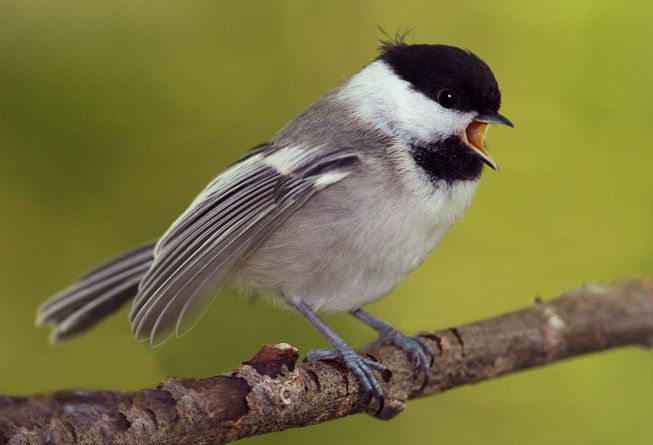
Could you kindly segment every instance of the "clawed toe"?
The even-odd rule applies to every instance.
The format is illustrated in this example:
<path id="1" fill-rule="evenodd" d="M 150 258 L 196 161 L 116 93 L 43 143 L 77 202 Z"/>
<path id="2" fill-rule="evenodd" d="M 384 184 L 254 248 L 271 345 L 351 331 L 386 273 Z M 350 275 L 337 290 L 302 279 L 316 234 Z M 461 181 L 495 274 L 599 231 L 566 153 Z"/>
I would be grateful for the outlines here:
<path id="1" fill-rule="evenodd" d="M 389 329 L 381 334 L 379 338 L 368 346 L 370 347 L 377 346 L 381 344 L 392 344 L 400 348 L 406 352 L 414 363 L 415 369 L 418 369 L 423 375 L 423 387 L 428 383 L 430 367 L 433 362 L 435 354 L 430 344 L 421 338 L 408 336 L 394 329 Z"/>
<path id="2" fill-rule="evenodd" d="M 360 383 L 362 391 L 368 395 L 369 400 L 376 399 L 381 407 L 383 406 L 384 398 L 383 390 L 373 372 L 375 370 L 383 374 L 384 376 L 389 374 L 390 372 L 384 365 L 369 358 L 363 357 L 359 355 L 352 349 L 345 349 L 342 351 L 326 349 L 318 349 L 308 352 L 305 358 L 306 361 L 325 360 L 334 360 L 339 359 L 343 361 L 345 366 L 355 375 Z"/>
<path id="3" fill-rule="evenodd" d="M 328 360 L 333 360 L 339 358 L 339 354 L 335 350 L 329 349 L 315 349 L 308 352 L 305 357 L 304 361 Z"/>

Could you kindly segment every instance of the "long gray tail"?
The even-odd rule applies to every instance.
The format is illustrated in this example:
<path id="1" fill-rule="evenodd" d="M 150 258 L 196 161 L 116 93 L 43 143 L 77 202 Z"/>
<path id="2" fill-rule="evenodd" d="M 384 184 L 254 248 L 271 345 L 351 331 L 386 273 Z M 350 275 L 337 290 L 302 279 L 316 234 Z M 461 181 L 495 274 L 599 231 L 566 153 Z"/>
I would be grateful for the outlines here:
<path id="1" fill-rule="evenodd" d="M 51 297 L 39 308 L 36 321 L 39 326 L 46 323 L 52 324 L 53 328 L 50 340 L 54 342 L 70 338 L 87 330 L 104 318 L 118 310 L 122 305 L 136 296 L 140 282 L 152 263 L 155 243 L 154 241 L 114 257 L 92 270 L 70 286 Z"/>

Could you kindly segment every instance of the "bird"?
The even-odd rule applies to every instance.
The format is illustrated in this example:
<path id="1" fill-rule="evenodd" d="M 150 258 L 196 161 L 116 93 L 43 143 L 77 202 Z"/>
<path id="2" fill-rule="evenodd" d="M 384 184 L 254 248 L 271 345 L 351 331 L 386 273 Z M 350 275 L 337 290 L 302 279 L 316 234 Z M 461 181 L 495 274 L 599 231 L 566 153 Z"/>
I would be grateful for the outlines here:
<path id="1" fill-rule="evenodd" d="M 339 359 L 358 379 L 360 390 L 382 403 L 384 394 L 375 372 L 387 371 L 384 365 L 360 354 L 328 326 L 319 315 L 323 312 L 348 312 L 378 333 L 378 339 L 370 345 L 392 344 L 404 351 L 426 380 L 435 355 L 431 346 L 421 338 L 406 335 L 362 308 L 386 296 L 426 259 L 471 204 L 484 167 L 499 168 L 486 149 L 485 136 L 492 124 L 514 125 L 500 113 L 501 95 L 497 80 L 488 65 L 471 51 L 443 44 L 408 44 L 402 39 L 383 41 L 375 58 L 287 123 L 274 137 L 250 150 L 214 178 L 161 237 L 108 260 L 44 302 L 37 311 L 37 325 L 52 324 L 52 343 L 81 334 L 131 300 L 129 319 L 135 339 L 157 346 L 173 336 L 181 337 L 191 329 L 224 288 L 232 288 L 245 295 L 261 295 L 302 315 L 329 343 L 332 349 L 318 349 L 307 353 L 306 360 Z"/>

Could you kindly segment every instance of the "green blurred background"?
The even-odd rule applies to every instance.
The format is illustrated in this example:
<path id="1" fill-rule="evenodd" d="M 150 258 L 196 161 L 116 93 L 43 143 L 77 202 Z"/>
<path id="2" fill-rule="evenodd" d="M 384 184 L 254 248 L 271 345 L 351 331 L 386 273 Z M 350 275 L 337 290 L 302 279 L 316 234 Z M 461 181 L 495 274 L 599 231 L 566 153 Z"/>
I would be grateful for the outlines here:
<path id="1" fill-rule="evenodd" d="M 413 1 L 255 1 L 0 1 L 0 9 L 0 321 L 0 393 L 24 394 L 70 387 L 97 387 L 127 390 L 153 385 L 167 375 L 200 377 L 226 371 L 254 353 L 262 343 L 290 342 L 303 351 L 326 344 L 299 316 L 224 295 L 192 333 L 154 350 L 132 341 L 124 310 L 84 337 L 53 347 L 47 343 L 47 330 L 33 327 L 34 310 L 43 299 L 104 258 L 159 235 L 211 178 L 249 148 L 265 140 L 305 106 L 375 57 L 379 24 L 390 31 L 412 25 L 410 41 L 451 44 L 471 48 L 491 65 L 504 92 L 503 112 L 517 124 L 516 130 L 494 128 L 489 137 L 490 150 L 502 167 L 501 173 L 486 172 L 473 207 L 429 260 L 387 298 L 369 309 L 407 332 L 448 326 L 516 309 L 584 282 L 606 282 L 649 273 L 653 265 L 653 198 L 651 128 L 653 96 L 653 2 L 549 1 L 545 2 Z M 653 401 L 653 355 L 634 348 L 590 356 L 410 403 L 405 414 L 388 424 L 363 416 L 252 439 L 247 443 L 283 443 L 308 439 L 314 444 L 339 442 L 497 444 L 514 443 L 653 444 L 650 408 Z M 373 339 L 372 332 L 346 315 L 328 316 L 330 323 L 355 345 Z"/>

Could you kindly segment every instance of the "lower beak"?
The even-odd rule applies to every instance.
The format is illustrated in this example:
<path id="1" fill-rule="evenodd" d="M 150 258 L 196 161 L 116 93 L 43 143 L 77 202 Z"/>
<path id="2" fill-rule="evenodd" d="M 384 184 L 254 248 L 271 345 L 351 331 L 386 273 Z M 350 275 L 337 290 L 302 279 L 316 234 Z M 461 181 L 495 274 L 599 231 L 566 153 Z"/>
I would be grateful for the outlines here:
<path id="1" fill-rule="evenodd" d="M 506 118 L 497 113 L 478 115 L 466 128 L 463 134 L 463 140 L 481 159 L 485 163 L 494 170 L 498 170 L 498 166 L 486 150 L 485 143 L 486 134 L 490 124 L 496 123 L 514 127 L 514 125 Z"/>

